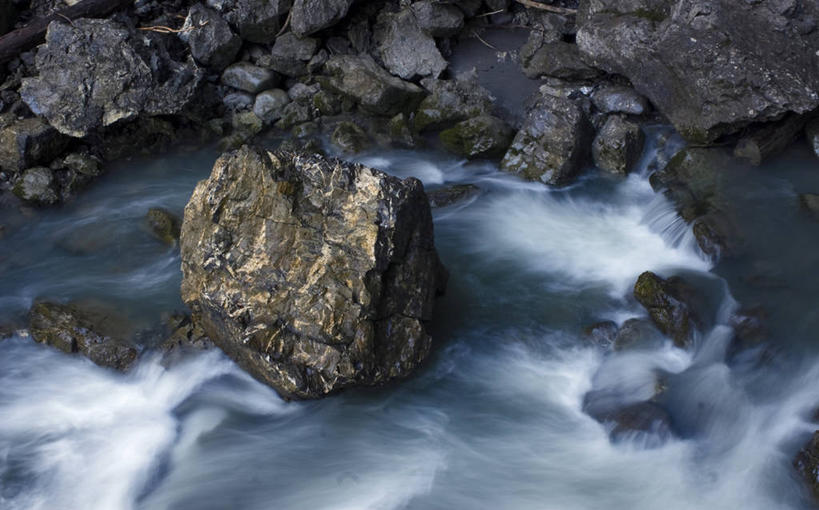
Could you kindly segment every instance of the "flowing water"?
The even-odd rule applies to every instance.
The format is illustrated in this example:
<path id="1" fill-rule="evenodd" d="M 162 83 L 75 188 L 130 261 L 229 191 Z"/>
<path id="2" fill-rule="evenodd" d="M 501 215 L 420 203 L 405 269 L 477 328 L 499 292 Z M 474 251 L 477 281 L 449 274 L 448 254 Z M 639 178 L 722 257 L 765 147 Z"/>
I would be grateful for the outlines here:
<path id="1" fill-rule="evenodd" d="M 689 230 L 664 198 L 650 190 L 647 164 L 675 149 L 673 141 L 663 149 L 651 144 L 639 171 L 624 180 L 589 173 L 571 188 L 551 189 L 502 174 L 490 163 L 466 163 L 430 152 L 383 152 L 364 155 L 359 160 L 390 173 L 421 178 L 428 188 L 469 181 L 482 189 L 475 199 L 435 211 L 436 244 L 452 275 L 447 296 L 440 301 L 432 326 L 436 349 L 418 375 L 386 388 L 354 390 L 321 401 L 285 403 L 218 352 L 201 353 L 167 368 L 149 354 L 128 374 L 115 373 L 17 336 L 0 343 L 0 508 L 12 510 L 437 509 L 657 510 L 810 508 L 790 463 L 794 453 L 816 427 L 808 420 L 819 399 L 819 356 L 809 347 L 815 319 L 815 273 L 809 275 L 816 251 L 816 224 L 798 216 L 794 191 L 819 191 L 819 182 L 802 146 L 766 168 L 735 176 L 748 221 L 758 229 L 759 258 L 754 263 L 722 261 L 717 267 L 699 252 Z M 149 324 L 166 311 L 179 308 L 180 256 L 151 238 L 141 221 L 148 207 L 163 206 L 180 213 L 197 180 L 206 177 L 216 154 L 205 152 L 130 164 L 112 171 L 72 205 L 17 222 L 9 217 L 9 231 L 0 243 L 0 308 L 6 322 L 22 315 L 34 298 L 93 299 L 115 304 L 136 323 Z M 713 319 L 688 352 L 665 343 L 615 354 L 590 344 L 581 331 L 591 323 L 646 315 L 629 296 L 636 277 L 647 269 L 663 275 L 685 274 L 711 297 Z M 592 389 L 621 404 L 646 400 L 654 394 L 659 372 L 667 388 L 661 397 L 675 424 L 675 437 L 639 432 L 612 443 L 609 428 L 583 413 L 584 395 Z M 730 316 L 745 298 L 770 308 L 776 349 L 727 358 Z M 748 267 L 780 262 L 776 291 L 760 290 L 743 280 Z"/>

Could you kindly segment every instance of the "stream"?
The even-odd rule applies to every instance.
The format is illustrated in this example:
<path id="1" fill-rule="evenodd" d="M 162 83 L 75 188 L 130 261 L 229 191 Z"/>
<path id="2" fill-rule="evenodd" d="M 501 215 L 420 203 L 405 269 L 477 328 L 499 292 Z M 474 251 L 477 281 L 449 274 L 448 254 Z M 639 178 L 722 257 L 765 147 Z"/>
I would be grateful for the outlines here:
<path id="1" fill-rule="evenodd" d="M 806 147 L 798 145 L 762 168 L 731 174 L 745 223 L 754 227 L 753 259 L 711 261 L 699 251 L 690 230 L 663 196 L 653 192 L 648 182 L 649 164 L 681 147 L 665 128 L 655 127 L 639 169 L 624 180 L 589 171 L 572 187 L 555 189 L 502 174 L 491 162 L 465 162 L 431 151 L 366 152 L 356 160 L 396 175 L 420 177 L 428 188 L 471 182 L 482 189 L 478 197 L 435 211 L 436 243 L 452 278 L 431 326 L 435 349 L 425 366 L 412 378 L 383 388 L 354 390 L 320 401 L 287 403 L 248 376 L 218 351 L 207 351 L 166 367 L 150 353 L 128 374 L 115 373 L 16 335 L 0 344 L 0 508 L 11 510 L 402 509 L 784 509 L 810 508 L 809 499 L 791 465 L 793 455 L 817 427 L 809 419 L 819 400 L 815 261 L 817 224 L 799 212 L 795 192 L 819 190 L 819 175 Z M 181 309 L 179 254 L 151 238 L 143 220 L 148 207 L 161 206 L 180 214 L 196 182 L 209 174 L 216 152 L 204 151 L 121 164 L 62 210 L 32 211 L 26 219 L 8 218 L 8 231 L 0 243 L 0 319 L 18 321 L 35 298 L 95 300 L 116 305 L 131 322 L 148 327 L 164 312 Z M 594 322 L 646 316 L 630 295 L 637 276 L 648 269 L 664 276 L 684 274 L 708 295 L 714 318 L 689 351 L 674 347 L 670 340 L 619 352 L 606 351 L 589 342 L 582 330 Z M 612 442 L 609 428 L 582 412 L 587 392 L 621 404 L 643 401 L 655 394 L 659 373 L 666 388 L 660 398 L 672 417 L 676 434 L 637 432 Z M 772 347 L 729 356 L 730 318 L 742 303 L 766 307 Z M 777 285 L 753 285 L 751 270 L 767 270 Z"/>

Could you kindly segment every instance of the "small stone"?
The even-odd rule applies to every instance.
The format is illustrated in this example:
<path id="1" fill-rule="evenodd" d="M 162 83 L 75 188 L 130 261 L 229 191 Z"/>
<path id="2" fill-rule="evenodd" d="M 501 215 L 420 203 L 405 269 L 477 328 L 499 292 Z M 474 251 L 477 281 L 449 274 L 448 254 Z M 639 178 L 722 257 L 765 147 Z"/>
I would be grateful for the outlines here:
<path id="1" fill-rule="evenodd" d="M 279 81 L 278 76 L 272 71 L 244 62 L 239 62 L 228 67 L 223 73 L 221 77 L 222 83 L 226 85 L 252 94 L 256 94 L 264 90 L 274 87 Z"/>
<path id="2" fill-rule="evenodd" d="M 232 118 L 233 129 L 246 138 L 251 137 L 261 132 L 263 128 L 263 121 L 251 111 L 249 112 L 242 112 L 235 114 Z"/>
<path id="3" fill-rule="evenodd" d="M 272 123 L 282 117 L 284 106 L 290 102 L 290 98 L 285 90 L 277 89 L 273 89 L 262 92 L 256 96 L 253 108 L 253 113 L 266 124 Z"/>
<path id="4" fill-rule="evenodd" d="M 651 106 L 647 99 L 638 93 L 632 88 L 620 86 L 609 86 L 597 90 L 591 96 L 594 106 L 603 113 L 621 113 L 635 115 L 642 115 L 650 111 Z"/>

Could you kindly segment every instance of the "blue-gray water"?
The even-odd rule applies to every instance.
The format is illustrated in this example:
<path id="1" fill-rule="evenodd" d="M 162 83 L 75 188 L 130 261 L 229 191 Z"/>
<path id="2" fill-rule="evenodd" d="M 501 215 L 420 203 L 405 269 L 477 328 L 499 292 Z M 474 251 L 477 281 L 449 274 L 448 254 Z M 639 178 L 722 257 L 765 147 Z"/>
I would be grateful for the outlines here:
<path id="1" fill-rule="evenodd" d="M 437 245 L 452 275 L 447 296 L 440 301 L 432 328 L 436 347 L 429 361 L 414 378 L 386 388 L 351 391 L 322 401 L 285 403 L 217 352 L 202 353 L 168 369 L 149 355 L 129 374 L 117 374 L 18 337 L 0 343 L 0 508 L 12 510 L 409 509 L 684 510 L 809 508 L 789 462 L 815 427 L 807 419 L 819 401 L 819 359 L 809 345 L 815 340 L 817 224 L 800 215 L 795 192 L 819 190 L 819 173 L 804 147 L 797 147 L 767 167 L 735 175 L 737 196 L 756 232 L 753 260 L 723 261 L 716 267 L 698 252 L 689 230 L 665 200 L 651 191 L 645 170 L 622 180 L 590 173 L 569 189 L 555 190 L 502 175 L 492 164 L 462 162 L 431 152 L 368 153 L 359 160 L 394 174 L 418 176 L 430 188 L 457 182 L 476 182 L 484 192 L 474 200 L 435 212 Z M 151 324 L 163 312 L 179 307 L 179 255 L 150 238 L 141 221 L 149 206 L 163 206 L 180 213 L 197 180 L 207 176 L 216 154 L 205 152 L 122 165 L 63 210 L 37 212 L 25 222 L 8 217 L 9 232 L 0 242 L 0 312 L 7 321 L 25 311 L 34 298 L 93 298 L 113 303 L 139 324 Z M 691 352 L 665 345 L 617 354 L 596 349 L 582 339 L 582 327 L 603 319 L 623 320 L 645 314 L 628 296 L 637 275 L 647 269 L 667 275 L 683 271 L 711 290 L 716 326 L 704 332 Z M 662 441 L 643 435 L 612 445 L 606 428 L 581 412 L 584 393 L 595 388 L 625 403 L 652 397 L 658 371 L 665 373 L 666 403 L 683 437 Z M 726 362 L 727 321 L 738 300 L 768 307 L 773 325 L 772 355 Z M 749 267 L 772 270 L 780 284 L 772 290 L 748 284 Z"/>

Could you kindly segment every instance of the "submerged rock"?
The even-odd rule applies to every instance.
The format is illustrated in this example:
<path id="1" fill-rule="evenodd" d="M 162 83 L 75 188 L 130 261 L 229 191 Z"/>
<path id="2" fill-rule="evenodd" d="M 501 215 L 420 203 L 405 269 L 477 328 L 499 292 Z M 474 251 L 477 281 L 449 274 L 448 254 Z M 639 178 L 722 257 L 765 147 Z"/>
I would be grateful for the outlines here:
<path id="1" fill-rule="evenodd" d="M 46 302 L 39 302 L 34 305 L 29 314 L 29 329 L 35 341 L 49 345 L 67 353 L 79 353 L 98 365 L 119 370 L 127 370 L 137 358 L 138 352 L 128 341 L 129 332 L 124 326 L 128 322 L 113 310 L 76 304 L 61 304 Z"/>
<path id="2" fill-rule="evenodd" d="M 418 86 L 391 75 L 378 66 L 370 56 L 360 56 L 338 55 L 330 58 L 324 66 L 330 75 L 325 81 L 327 87 L 355 101 L 367 112 L 378 115 L 392 116 L 402 112 L 408 112 L 414 110 L 425 95 L 424 91 Z"/>
<path id="3" fill-rule="evenodd" d="M 39 76 L 23 79 L 20 91 L 23 100 L 35 114 L 45 117 L 51 125 L 63 134 L 82 138 L 91 132 L 119 121 L 133 119 L 141 114 L 154 115 L 171 115 L 182 111 L 195 95 L 202 74 L 190 57 L 186 62 L 177 62 L 169 56 L 157 34 L 135 33 L 130 29 L 111 20 L 78 19 L 69 24 L 56 20 L 49 25 L 44 44 L 37 49 L 36 63 Z"/>
<path id="4" fill-rule="evenodd" d="M 611 115 L 595 137 L 592 147 L 592 154 L 595 165 L 602 170 L 616 174 L 625 175 L 629 173 L 640 158 L 645 140 L 645 136 L 638 123 L 627 120 L 618 115 Z"/>
<path id="5" fill-rule="evenodd" d="M 331 142 L 344 153 L 353 154 L 359 153 L 368 147 L 370 143 L 367 133 L 360 127 L 354 123 L 350 122 L 340 122 L 331 135 Z"/>
<path id="6" fill-rule="evenodd" d="M 166 209 L 156 207 L 148 210 L 146 218 L 150 231 L 154 237 L 168 245 L 175 246 L 179 239 L 181 226 L 178 217 Z"/>
<path id="7" fill-rule="evenodd" d="M 803 29 L 806 21 L 815 20 L 819 14 L 819 5 L 815 2 L 772 2 L 724 0 L 599 0 L 592 2 L 582 2 L 578 20 L 577 44 L 592 60 L 595 66 L 612 73 L 623 75 L 665 115 L 686 139 L 697 142 L 709 142 L 724 134 L 738 131 L 750 123 L 777 120 L 788 112 L 805 113 L 819 107 L 819 75 L 816 71 L 816 49 L 819 45 L 819 31 Z"/>
<path id="8" fill-rule="evenodd" d="M 618 325 L 612 321 L 601 321 L 584 328 L 583 333 L 585 338 L 597 346 L 605 348 L 609 348 L 613 345 L 619 329 Z"/>
<path id="9" fill-rule="evenodd" d="M 468 158 L 492 158 L 502 156 L 510 145 L 514 134 L 511 128 L 502 120 L 496 117 L 488 115 L 481 115 L 461 122 L 439 134 L 439 138 L 446 149 L 455 154 Z"/>
<path id="10" fill-rule="evenodd" d="M 698 322 L 690 303 L 692 291 L 679 277 L 673 277 L 665 280 L 653 273 L 646 271 L 639 276 L 634 288 L 634 295 L 638 302 L 645 307 L 655 325 L 665 334 L 672 338 L 675 344 L 680 347 L 688 347 L 692 340 Z"/>
<path id="11" fill-rule="evenodd" d="M 632 318 L 625 321 L 617 331 L 613 341 L 613 349 L 616 351 L 624 351 L 636 349 L 655 348 L 659 347 L 663 341 L 662 333 L 656 328 L 650 320 L 639 318 Z"/>
<path id="12" fill-rule="evenodd" d="M 446 207 L 453 204 L 465 201 L 479 194 L 481 189 L 473 184 L 458 184 L 440 188 L 427 192 L 431 207 L 436 208 Z"/>
<path id="13" fill-rule="evenodd" d="M 569 99 L 542 93 L 530 109 L 522 127 L 515 137 L 501 164 L 503 170 L 517 174 L 529 180 L 538 180 L 551 185 L 560 185 L 568 183 L 578 172 L 587 159 L 592 135 L 592 127 L 581 108 Z"/>
<path id="14" fill-rule="evenodd" d="M 185 210 L 181 241 L 183 278 L 182 296 L 209 337 L 241 366 L 288 398 L 318 398 L 349 386 L 378 384 L 410 374 L 427 356 L 432 342 L 424 326 L 431 317 L 435 295 L 443 289 L 446 277 L 434 247 L 432 219 L 422 184 L 415 179 L 401 180 L 363 166 L 290 153 L 271 153 L 245 147 L 219 158 L 209 179 L 200 182 Z"/>

